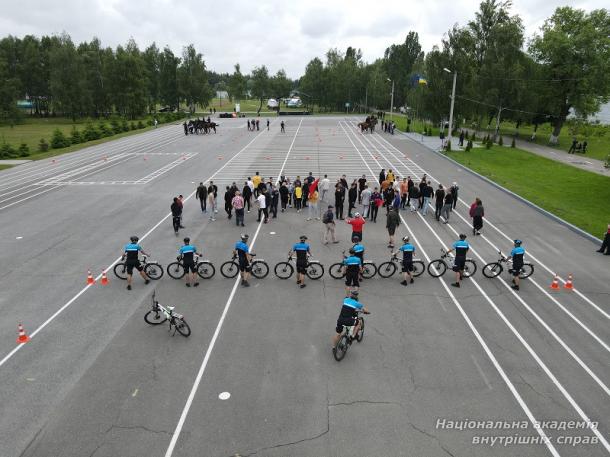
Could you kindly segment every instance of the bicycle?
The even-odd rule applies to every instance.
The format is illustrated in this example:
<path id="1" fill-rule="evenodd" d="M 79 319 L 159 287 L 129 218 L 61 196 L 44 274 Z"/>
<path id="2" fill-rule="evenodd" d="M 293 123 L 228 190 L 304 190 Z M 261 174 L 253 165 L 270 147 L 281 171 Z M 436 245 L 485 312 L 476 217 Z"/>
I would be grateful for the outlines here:
<path id="1" fill-rule="evenodd" d="M 277 263 L 274 269 L 275 274 L 278 278 L 283 279 L 288 279 L 294 274 L 295 267 L 293 266 L 296 262 L 290 253 L 287 261 Z M 308 264 L 306 270 L 306 274 L 311 280 L 316 280 L 322 277 L 324 273 L 324 267 L 319 261 L 315 260 L 308 260 Z"/>
<path id="2" fill-rule="evenodd" d="M 148 261 L 146 255 L 143 255 L 141 263 L 144 272 L 149 279 L 154 280 L 158 280 L 163 276 L 164 272 L 163 268 L 158 262 L 154 261 Z M 121 261 L 115 265 L 113 270 L 116 277 L 123 280 L 127 280 L 127 268 L 125 262 Z"/>
<path id="3" fill-rule="evenodd" d="M 365 279 L 369 279 L 373 277 L 378 271 L 377 267 L 374 262 L 367 260 L 363 261 L 362 270 L 361 276 Z M 332 264 L 329 268 L 329 272 L 330 276 L 336 279 L 340 279 L 344 278 L 346 273 L 343 261 L 338 263 Z M 348 258 L 343 250 L 343 259 Z"/>
<path id="4" fill-rule="evenodd" d="M 345 356 L 354 339 L 359 343 L 363 341 L 365 324 L 364 319 L 360 314 L 370 314 L 370 312 L 365 312 L 361 310 L 357 310 L 358 315 L 357 319 L 360 323 L 358 334 L 353 335 L 353 330 L 355 326 L 345 326 L 340 338 L 334 348 L 333 355 L 336 361 L 340 362 Z"/>
<path id="5" fill-rule="evenodd" d="M 452 266 L 447 264 L 446 258 L 452 259 L 456 258 L 452 254 L 448 253 L 445 249 L 441 249 L 442 254 L 441 257 L 430 262 L 427 268 L 429 274 L 433 277 L 438 277 L 443 276 L 447 269 Z M 468 258 L 465 260 L 465 264 L 462 277 L 468 278 L 475 274 L 477 270 L 477 266 L 474 260 Z"/>
<path id="6" fill-rule="evenodd" d="M 488 278 L 494 278 L 498 276 L 502 273 L 503 269 L 502 263 L 511 264 L 513 263 L 511 258 L 510 260 L 499 251 L 500 258 L 498 261 L 489 263 L 484 266 L 482 270 L 483 275 Z M 524 262 L 520 270 L 519 274 L 519 278 L 523 279 L 527 278 L 533 274 L 534 270 L 534 266 L 528 262 Z M 512 274 L 513 269 L 509 267 L 508 272 Z"/>
<path id="7" fill-rule="evenodd" d="M 221 265 L 220 270 L 221 274 L 226 278 L 235 278 L 240 271 L 239 264 L 234 260 L 237 258 L 237 254 L 234 254 L 231 260 L 225 262 Z M 255 259 L 250 264 L 252 276 L 258 279 L 263 279 L 268 275 L 269 271 L 269 267 L 267 263 L 262 259 Z M 251 253 L 250 255 L 253 257 L 257 254 Z"/>
<path id="8" fill-rule="evenodd" d="M 197 254 L 195 261 L 195 270 L 199 276 L 203 279 L 210 279 L 214 276 L 215 272 L 215 268 L 213 264 L 207 260 L 200 260 L 200 256 Z M 180 257 L 178 257 L 176 262 L 171 263 L 166 267 L 168 275 L 174 279 L 181 279 L 187 273 L 184 267 Z"/>
<path id="9" fill-rule="evenodd" d="M 182 336 L 187 337 L 191 335 L 191 330 L 189 326 L 182 315 L 174 312 L 175 307 L 171 306 L 163 307 L 156 299 L 156 292 L 153 292 L 151 300 L 152 308 L 145 314 L 144 319 L 149 325 L 160 325 L 169 320 L 169 331 L 174 327 L 173 337 L 177 330 Z"/>
<path id="10" fill-rule="evenodd" d="M 390 260 L 382 263 L 378 266 L 377 272 L 380 277 L 384 278 L 388 278 L 392 276 L 396 272 L 398 268 L 397 263 L 401 263 L 401 260 L 399 260 L 397 254 L 393 253 L 392 252 Z M 412 273 L 413 277 L 418 277 L 423 274 L 426 269 L 424 262 L 417 258 L 412 259 L 413 270 Z"/>

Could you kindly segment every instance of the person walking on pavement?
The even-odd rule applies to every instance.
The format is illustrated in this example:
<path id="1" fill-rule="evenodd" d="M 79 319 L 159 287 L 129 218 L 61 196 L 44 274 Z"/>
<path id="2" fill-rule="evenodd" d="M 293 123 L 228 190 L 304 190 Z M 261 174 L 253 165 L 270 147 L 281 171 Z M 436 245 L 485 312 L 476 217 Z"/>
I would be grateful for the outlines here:
<path id="1" fill-rule="evenodd" d="M 242 196 L 244 201 L 244 205 L 246 206 L 248 214 L 250 211 L 251 207 L 252 189 L 248 181 L 247 181 L 244 186 L 242 192 Z"/>
<path id="2" fill-rule="evenodd" d="M 327 176 L 326 173 L 323 178 L 320 182 L 319 189 L 320 187 L 320 201 L 322 202 L 326 202 L 327 200 L 327 195 L 330 189 L 330 181 Z"/>
<path id="3" fill-rule="evenodd" d="M 344 219 L 343 215 L 344 205 L 345 193 L 345 189 L 339 181 L 335 186 L 335 210 L 336 218 L 340 220 Z"/>
<path id="4" fill-rule="evenodd" d="M 281 205 L 281 212 L 285 212 L 289 199 L 289 189 L 286 183 L 286 181 L 282 181 L 279 190 Z"/>
<path id="5" fill-rule="evenodd" d="M 319 215 L 318 206 L 319 195 L 317 190 L 315 188 L 314 191 L 308 195 L 308 221 L 314 218 L 318 221 L 320 219 Z"/>
<path id="6" fill-rule="evenodd" d="M 605 255 L 610 255 L 610 223 L 607 228 L 607 231 L 603 239 L 602 245 L 601 245 L 600 249 L 595 252 L 603 253 Z"/>
<path id="7" fill-rule="evenodd" d="M 235 217 L 236 225 L 244 227 L 244 200 L 239 191 L 236 191 L 234 196 L 231 202 L 232 207 L 235 209 Z"/>
<path id="8" fill-rule="evenodd" d="M 269 131 L 270 126 L 270 122 L 268 118 L 266 121 L 267 130 Z"/>
<path id="9" fill-rule="evenodd" d="M 357 198 L 357 185 L 355 181 L 351 186 L 348 192 L 348 217 L 352 218 L 352 211 L 355 207 L 356 202 Z"/>
<path id="10" fill-rule="evenodd" d="M 229 186 L 226 186 L 226 190 L 224 196 L 225 206 L 224 204 L 225 211 L 227 214 L 227 218 L 230 220 L 232 216 L 232 207 L 231 203 L 233 196 L 233 194 Z"/>
<path id="11" fill-rule="evenodd" d="M 435 217 L 438 222 L 440 219 L 441 212 L 444 202 L 445 192 L 443 187 L 442 184 L 439 184 L 438 188 L 435 193 Z"/>
<path id="12" fill-rule="evenodd" d="M 262 181 L 262 177 L 260 175 L 258 170 L 252 178 L 253 188 L 254 197 L 257 198 L 259 194 L 259 186 Z"/>
<path id="13" fill-rule="evenodd" d="M 175 234 L 177 236 L 179 231 L 180 225 L 180 221 L 182 213 L 182 206 L 179 202 L 177 197 L 174 197 L 173 202 L 170 207 L 171 212 L 172 216 L 172 223 Z"/>
<path id="14" fill-rule="evenodd" d="M 474 203 L 470 206 L 470 215 L 473 221 L 473 235 L 480 235 L 480 231 L 483 226 L 484 208 L 480 199 L 476 198 Z"/>
<path id="15" fill-rule="evenodd" d="M 459 187 L 457 183 L 455 182 L 454 181 L 450 189 L 450 193 L 452 194 L 452 206 L 451 211 L 456 208 L 456 207 L 458 200 L 458 195 Z"/>
<path id="16" fill-rule="evenodd" d="M 423 216 L 426 216 L 428 211 L 429 203 L 434 193 L 434 191 L 431 185 L 431 181 L 428 181 L 424 187 L 423 192 L 423 204 L 422 211 L 421 211 Z"/>
<path id="17" fill-rule="evenodd" d="M 363 174 L 361 178 L 358 179 L 358 202 L 362 204 L 362 196 L 361 198 L 362 193 L 366 187 L 367 180 L 366 179 L 366 175 Z"/>
<path id="18" fill-rule="evenodd" d="M 386 227 L 388 232 L 389 238 L 388 248 L 394 249 L 394 237 L 396 229 L 400 223 L 400 219 L 398 214 L 398 210 L 392 207 L 387 214 Z"/>
<path id="19" fill-rule="evenodd" d="M 266 197 L 265 195 L 261 193 L 257 198 L 258 210 L 258 215 L 257 222 L 261 222 L 261 216 L 264 216 L 264 223 L 268 223 L 268 210 L 266 202 Z"/>
<path id="20" fill-rule="evenodd" d="M 377 216 L 379 208 L 382 205 L 383 201 L 382 195 L 379 192 L 377 187 L 375 187 L 373 192 L 372 192 L 370 204 L 370 220 L 376 223 Z"/>
<path id="21" fill-rule="evenodd" d="M 196 198 L 200 200 L 200 204 L 202 212 L 206 213 L 207 205 L 207 194 L 208 194 L 206 186 L 201 181 L 198 187 L 197 186 L 196 194 Z"/>
<path id="22" fill-rule="evenodd" d="M 216 201 L 214 197 L 214 193 L 209 191 L 210 187 L 208 187 L 208 204 L 210 208 L 210 216 L 209 220 L 211 221 L 215 221 L 215 213 L 217 212 L 216 207 Z"/>
<path id="23" fill-rule="evenodd" d="M 352 233 L 351 238 L 358 237 L 359 241 L 363 239 L 363 227 L 366 222 L 361 216 L 360 213 L 356 212 L 353 219 L 348 218 L 346 221 L 348 224 L 352 226 Z"/>
<path id="24" fill-rule="evenodd" d="M 363 207 L 363 218 L 366 219 L 369 217 L 370 211 L 370 205 L 372 193 L 370 189 L 369 190 L 368 185 L 365 184 L 364 188 L 360 195 L 361 199 L 361 203 Z"/>
<path id="25" fill-rule="evenodd" d="M 325 226 L 325 231 L 323 240 L 324 244 L 328 244 L 329 240 L 332 240 L 332 243 L 339 243 L 336 239 L 335 233 L 335 229 L 336 225 L 334 220 L 333 207 L 332 205 L 328 205 L 327 210 L 324 214 L 322 221 Z"/>
<path id="26" fill-rule="evenodd" d="M 285 124 L 283 120 L 282 120 L 280 124 L 281 129 L 281 133 L 285 133 Z"/>
<path id="27" fill-rule="evenodd" d="M 399 186 L 400 191 L 401 205 L 400 204 L 401 209 L 405 210 L 408 203 L 408 183 L 407 178 L 403 178 L 403 180 L 400 184 L 400 188 Z"/>
<path id="28" fill-rule="evenodd" d="M 409 175 L 407 178 L 407 206 L 411 206 L 410 197 L 411 190 L 415 185 Z"/>
<path id="29" fill-rule="evenodd" d="M 218 187 L 212 182 L 214 181 L 210 181 L 210 183 L 208 187 L 208 197 L 211 193 L 214 201 L 213 210 L 214 213 L 218 213 L 217 202 Z M 209 204 L 209 200 L 208 198 L 208 202 Z"/>
<path id="30" fill-rule="evenodd" d="M 422 179 L 419 184 L 419 201 L 418 208 L 420 209 L 423 207 L 424 191 L 427 185 L 426 175 L 424 174 L 423 178 Z"/>
<path id="31" fill-rule="evenodd" d="M 452 210 L 453 200 L 453 194 L 449 192 L 445 194 L 444 200 L 444 204 L 441 210 L 441 216 L 444 220 L 444 222 L 446 225 L 449 221 L 449 215 Z"/>
<path id="32" fill-rule="evenodd" d="M 419 204 L 419 202 L 418 204 L 420 194 L 419 193 L 419 189 L 417 186 L 413 185 L 410 190 L 409 192 L 410 206 L 410 211 L 412 212 L 416 212 L 418 208 Z"/>
<path id="33" fill-rule="evenodd" d="M 380 187 L 382 184 L 386 179 L 385 169 L 382 168 L 379 175 L 379 181 Z"/>
<path id="34" fill-rule="evenodd" d="M 298 214 L 301 210 L 302 202 L 302 194 L 303 196 L 302 187 L 299 181 L 295 181 L 294 196 L 295 209 L 296 209 Z"/>
<path id="35" fill-rule="evenodd" d="M 273 214 L 272 218 L 277 218 L 279 199 L 280 195 L 277 186 L 271 185 L 271 192 L 270 190 L 271 196 L 271 213 Z"/>

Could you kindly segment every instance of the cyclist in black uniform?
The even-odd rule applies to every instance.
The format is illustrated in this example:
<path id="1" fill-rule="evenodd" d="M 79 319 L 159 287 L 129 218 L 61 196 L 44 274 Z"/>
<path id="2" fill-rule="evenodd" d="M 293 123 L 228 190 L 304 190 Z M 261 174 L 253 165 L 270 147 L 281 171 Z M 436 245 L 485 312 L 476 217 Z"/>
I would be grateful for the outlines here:
<path id="1" fill-rule="evenodd" d="M 508 259 L 512 259 L 512 267 L 511 272 L 513 276 L 512 283 L 513 283 L 512 288 L 519 291 L 519 283 L 520 279 L 519 275 L 524 263 L 525 248 L 521 247 L 522 241 L 517 238 L 514 242 L 514 248 L 512 249 Z"/>
<path id="2" fill-rule="evenodd" d="M 310 247 L 308 243 L 306 243 L 307 237 L 303 235 L 300 238 L 300 242 L 294 244 L 291 253 L 291 255 L 293 251 L 296 255 L 297 283 L 302 288 L 306 287 L 304 280 L 306 272 L 308 265 L 308 258 L 311 254 L 310 251 Z"/>
<path id="3" fill-rule="evenodd" d="M 186 237 L 183 241 L 184 241 L 184 245 L 180 248 L 179 253 L 178 261 L 182 261 L 182 264 L 185 272 L 186 282 L 186 287 L 191 287 L 191 282 L 194 288 L 195 287 L 199 286 L 199 282 L 195 278 L 196 267 L 195 262 L 195 257 L 198 253 L 196 247 L 190 244 L 190 238 Z"/>
<path id="4" fill-rule="evenodd" d="M 356 336 L 359 330 L 358 311 L 361 311 L 366 314 L 370 314 L 368 310 L 363 304 L 358 301 L 358 291 L 353 291 L 350 295 L 344 299 L 342 308 L 336 324 L 336 334 L 333 338 L 332 343 L 332 350 L 334 351 L 343 331 L 344 326 L 354 327 L 352 335 Z"/>
<path id="5" fill-rule="evenodd" d="M 145 281 L 145 284 L 149 284 L 150 281 L 145 274 L 139 260 L 139 251 L 144 255 L 149 255 L 143 251 L 142 247 L 138 244 L 139 238 L 136 236 L 130 236 L 130 243 L 125 245 L 122 260 L 124 260 L 127 272 L 127 289 L 131 291 L 132 287 L 131 286 L 133 270 L 135 267 L 139 272 L 141 276 Z"/>
<path id="6" fill-rule="evenodd" d="M 415 247 L 408 241 L 410 240 L 409 236 L 405 236 L 402 238 L 403 244 L 398 251 L 393 253 L 393 255 L 397 255 L 400 250 L 403 254 L 402 266 L 403 280 L 401 283 L 404 286 L 408 286 L 408 284 L 414 282 L 413 275 L 413 255 L 415 251 Z M 406 279 L 409 278 L 409 281 Z"/>
<path id="7" fill-rule="evenodd" d="M 241 285 L 245 287 L 249 287 L 250 285 L 248 281 L 250 275 L 251 267 L 250 263 L 251 263 L 252 256 L 250 255 L 249 248 L 247 244 L 249 237 L 250 236 L 246 234 L 241 234 L 241 241 L 237 242 L 234 249 L 233 254 L 238 256 L 238 261 L 240 270 L 240 274 L 242 278 Z"/>
<path id="8" fill-rule="evenodd" d="M 346 297 L 350 297 L 349 296 L 351 292 L 358 291 L 359 283 L 359 279 L 362 272 L 362 262 L 361 258 L 356 255 L 356 251 L 352 247 L 349 251 L 349 256 L 344 259 L 343 263 L 345 267 L 345 273 Z"/>
<path id="9" fill-rule="evenodd" d="M 456 282 L 451 284 L 452 286 L 460 288 L 460 282 L 463 277 L 463 273 L 465 265 L 466 257 L 467 253 L 469 249 L 469 244 L 466 240 L 467 236 L 464 234 L 460 234 L 459 237 L 460 239 L 453 244 L 452 248 L 446 253 L 449 253 L 455 250 L 455 257 L 454 264 L 452 269 L 456 274 Z"/>

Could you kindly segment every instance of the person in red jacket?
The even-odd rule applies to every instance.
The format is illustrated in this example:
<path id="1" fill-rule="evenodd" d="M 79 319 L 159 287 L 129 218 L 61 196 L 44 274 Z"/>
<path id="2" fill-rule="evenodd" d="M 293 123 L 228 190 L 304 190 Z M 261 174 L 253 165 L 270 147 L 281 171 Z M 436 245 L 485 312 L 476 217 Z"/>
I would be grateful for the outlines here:
<path id="1" fill-rule="evenodd" d="M 352 226 L 352 239 L 357 236 L 361 241 L 363 238 L 363 226 L 366 222 L 357 211 L 354 215 L 354 218 L 346 218 L 346 222 Z"/>

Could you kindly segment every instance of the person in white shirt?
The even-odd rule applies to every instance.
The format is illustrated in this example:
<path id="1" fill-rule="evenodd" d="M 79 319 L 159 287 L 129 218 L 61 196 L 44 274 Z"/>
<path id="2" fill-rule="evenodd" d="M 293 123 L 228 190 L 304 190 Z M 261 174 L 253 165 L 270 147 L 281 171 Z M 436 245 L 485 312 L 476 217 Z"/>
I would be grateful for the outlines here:
<path id="1" fill-rule="evenodd" d="M 363 216 L 365 219 L 368 218 L 370 209 L 370 201 L 372 193 L 370 189 L 369 190 L 368 185 L 366 185 L 361 193 L 361 200 L 363 208 Z"/>
<path id="2" fill-rule="evenodd" d="M 326 201 L 326 198 L 325 198 L 327 194 L 330 189 L 330 181 L 327 176 L 326 173 L 323 178 L 320 182 L 320 190 L 321 192 L 320 197 L 320 201 Z"/>
<path id="3" fill-rule="evenodd" d="M 268 209 L 266 205 L 266 198 L 264 194 L 262 193 L 261 192 L 257 198 L 257 202 L 259 206 L 258 213 L 258 217 L 257 222 L 261 222 L 261 214 L 264 214 L 264 223 L 268 223 Z"/>
<path id="4" fill-rule="evenodd" d="M 248 177 L 247 182 L 247 184 L 250 188 L 253 193 L 254 193 L 254 184 L 251 178 L 252 177 Z"/>

